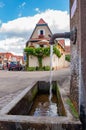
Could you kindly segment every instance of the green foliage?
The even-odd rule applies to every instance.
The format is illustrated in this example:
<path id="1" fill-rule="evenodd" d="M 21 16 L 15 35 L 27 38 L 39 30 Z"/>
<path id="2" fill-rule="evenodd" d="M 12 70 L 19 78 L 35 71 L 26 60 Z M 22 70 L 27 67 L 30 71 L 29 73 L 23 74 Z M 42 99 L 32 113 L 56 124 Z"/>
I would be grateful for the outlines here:
<path id="1" fill-rule="evenodd" d="M 38 70 L 39 71 L 43 71 L 44 70 L 43 67 L 39 67 Z"/>
<path id="2" fill-rule="evenodd" d="M 25 53 L 26 51 L 29 55 L 33 55 L 39 57 L 39 56 L 44 57 L 51 55 L 50 54 L 50 47 L 42 48 L 41 47 L 37 48 L 30 47 L 26 47 L 24 50 Z M 54 46 L 53 48 L 53 52 L 59 57 L 61 57 L 61 54 L 59 50 Z"/>
<path id="3" fill-rule="evenodd" d="M 49 56 L 50 54 L 50 47 L 46 47 L 45 49 L 44 47 L 44 56 Z"/>
<path id="4" fill-rule="evenodd" d="M 35 66 L 37 67 L 27 67 L 27 71 L 43 71 L 41 70 L 45 71 L 49 71 L 50 70 L 50 66 L 44 66 L 40 68 L 41 67 Z"/>
<path id="5" fill-rule="evenodd" d="M 36 69 L 36 67 L 27 67 L 27 71 L 35 71 Z"/>
<path id="6" fill-rule="evenodd" d="M 42 68 L 42 56 L 38 56 L 39 68 Z"/>
<path id="7" fill-rule="evenodd" d="M 35 56 L 39 57 L 43 57 L 44 53 L 43 52 L 43 48 L 39 47 L 40 48 L 35 48 Z"/>
<path id="8" fill-rule="evenodd" d="M 53 51 L 60 59 L 61 55 L 61 54 L 59 50 L 54 46 L 53 49 Z"/>
<path id="9" fill-rule="evenodd" d="M 67 102 L 67 103 L 70 107 L 72 113 L 75 118 L 78 119 L 79 117 L 79 115 L 74 106 L 70 99 L 68 97 Z"/>
<path id="10" fill-rule="evenodd" d="M 69 62 L 70 62 L 70 55 L 65 55 L 65 60 Z"/>
<path id="11" fill-rule="evenodd" d="M 35 48 L 31 47 L 26 47 L 24 50 L 24 52 L 27 52 L 29 56 L 30 55 L 35 55 Z"/>
<path id="12" fill-rule="evenodd" d="M 39 68 L 42 69 L 42 61 L 43 57 L 50 56 L 50 47 L 42 48 L 43 47 L 35 48 L 31 47 L 27 47 L 24 49 L 24 53 L 25 51 L 27 53 L 27 57 L 29 56 L 30 55 L 36 56 L 38 59 L 39 64 Z M 53 49 L 53 51 L 60 59 L 61 55 L 61 54 L 59 50 L 54 46 Z M 28 57 L 27 60 L 27 69 L 28 67 L 28 61 L 29 63 L 28 59 Z M 46 67 L 45 69 L 51 69 L 47 67 Z M 29 70 L 31 69 L 33 68 L 29 68 Z"/>
<path id="13" fill-rule="evenodd" d="M 50 66 L 43 66 L 43 70 L 48 71 L 50 70 Z"/>
<path id="14" fill-rule="evenodd" d="M 39 69 L 38 65 L 37 67 L 36 65 L 36 71 L 40 70 Z"/>

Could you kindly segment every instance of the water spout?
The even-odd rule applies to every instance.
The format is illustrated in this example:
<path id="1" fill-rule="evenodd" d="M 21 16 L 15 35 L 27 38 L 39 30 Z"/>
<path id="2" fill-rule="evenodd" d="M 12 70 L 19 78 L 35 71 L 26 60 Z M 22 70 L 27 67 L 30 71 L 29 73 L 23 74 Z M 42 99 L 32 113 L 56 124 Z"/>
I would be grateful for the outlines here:
<path id="1" fill-rule="evenodd" d="M 72 31 L 63 33 L 56 33 L 52 35 L 49 43 L 52 45 L 53 44 L 55 44 L 55 42 L 54 42 L 56 38 L 67 38 L 71 40 L 74 45 L 76 43 L 77 35 L 77 31 L 76 26 Z"/>

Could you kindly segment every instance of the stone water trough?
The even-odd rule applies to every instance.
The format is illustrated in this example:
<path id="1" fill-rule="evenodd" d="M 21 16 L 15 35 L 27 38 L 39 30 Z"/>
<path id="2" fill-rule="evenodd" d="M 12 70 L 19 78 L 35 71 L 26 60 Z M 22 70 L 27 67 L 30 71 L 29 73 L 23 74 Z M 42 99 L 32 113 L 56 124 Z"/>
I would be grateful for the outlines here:
<path id="1" fill-rule="evenodd" d="M 56 81 L 53 81 L 52 85 L 53 87 L 53 91 L 55 94 L 57 98 L 58 106 L 58 111 L 60 114 L 56 116 L 35 116 L 27 114 L 29 113 L 29 112 L 32 108 L 33 102 L 37 94 L 42 92 L 47 93 L 45 92 L 49 93 L 49 90 L 50 86 L 49 82 L 41 81 L 36 82 L 32 83 L 32 85 L 28 87 L 24 90 L 14 99 L 6 106 L 0 111 L 0 130 L 81 130 L 82 128 L 81 122 L 80 122 L 79 118 L 77 119 L 74 118 L 71 113 L 68 105 L 65 101 L 63 97 L 63 96 L 60 91 L 60 87 L 58 86 Z"/>

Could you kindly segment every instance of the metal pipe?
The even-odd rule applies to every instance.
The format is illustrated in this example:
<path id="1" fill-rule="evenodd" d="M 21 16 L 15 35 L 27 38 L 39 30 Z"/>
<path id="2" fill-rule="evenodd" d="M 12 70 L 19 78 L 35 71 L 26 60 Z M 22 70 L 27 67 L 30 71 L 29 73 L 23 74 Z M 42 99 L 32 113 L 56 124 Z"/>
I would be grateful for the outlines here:
<path id="1" fill-rule="evenodd" d="M 72 31 L 63 33 L 56 33 L 51 36 L 49 44 L 50 43 L 51 44 L 55 44 L 55 42 L 54 42 L 56 38 L 66 38 L 70 39 L 73 43 L 74 45 L 76 43 L 77 35 L 77 29 L 75 27 Z"/>

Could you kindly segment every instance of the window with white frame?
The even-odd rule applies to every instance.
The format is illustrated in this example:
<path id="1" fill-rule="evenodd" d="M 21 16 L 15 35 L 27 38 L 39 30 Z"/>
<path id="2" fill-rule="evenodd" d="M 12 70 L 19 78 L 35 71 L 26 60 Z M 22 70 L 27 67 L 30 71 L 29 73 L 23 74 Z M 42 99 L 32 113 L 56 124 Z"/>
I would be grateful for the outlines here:
<path id="1" fill-rule="evenodd" d="M 40 29 L 39 31 L 38 29 L 38 35 L 45 35 L 45 30 L 44 29 Z"/>

